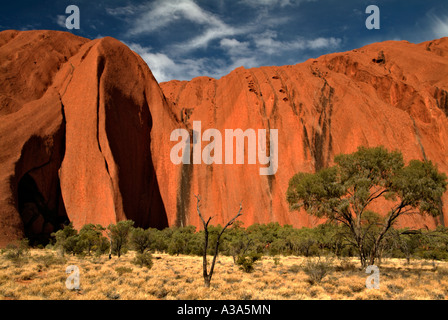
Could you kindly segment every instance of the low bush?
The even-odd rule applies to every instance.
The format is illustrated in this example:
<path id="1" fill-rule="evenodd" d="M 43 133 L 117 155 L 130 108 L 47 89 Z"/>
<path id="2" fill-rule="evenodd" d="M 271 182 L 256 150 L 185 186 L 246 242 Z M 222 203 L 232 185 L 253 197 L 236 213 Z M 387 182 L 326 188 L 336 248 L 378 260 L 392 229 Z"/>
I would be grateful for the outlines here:
<path id="1" fill-rule="evenodd" d="M 308 282 L 312 285 L 320 283 L 326 275 L 330 274 L 333 270 L 332 263 L 333 259 L 329 257 L 321 258 L 323 257 L 312 257 L 314 258 L 309 258 L 305 260 L 304 264 L 302 266 L 303 271 L 308 275 Z"/>
<path id="2" fill-rule="evenodd" d="M 128 267 L 124 267 L 124 266 L 122 267 L 116 267 L 115 270 L 118 274 L 120 276 L 124 274 L 125 273 L 131 273 L 133 269 Z"/>
<path id="3" fill-rule="evenodd" d="M 255 262 L 261 259 L 262 255 L 263 254 L 253 252 L 253 253 L 246 254 L 238 256 L 236 263 L 244 272 L 249 273 L 253 271 Z"/>
<path id="4" fill-rule="evenodd" d="M 55 254 L 47 253 L 49 254 L 41 255 L 34 257 L 34 260 L 39 264 L 46 268 L 47 268 L 53 265 L 60 265 L 66 263 L 66 259 L 64 257 L 53 255 Z"/>
<path id="5" fill-rule="evenodd" d="M 340 264 L 335 267 L 336 271 L 354 271 L 360 268 L 347 258 L 344 257 L 340 259 Z"/>
<path id="6" fill-rule="evenodd" d="M 299 272 L 301 269 L 301 267 L 299 265 L 295 264 L 291 265 L 288 269 L 288 272 L 295 274 Z"/>
<path id="7" fill-rule="evenodd" d="M 28 261 L 29 255 L 29 243 L 27 239 L 23 239 L 15 243 L 8 244 L 5 249 L 2 250 L 2 254 L 4 254 L 6 258 L 16 264 L 22 264 Z"/>
<path id="8" fill-rule="evenodd" d="M 153 265 L 153 258 L 151 253 L 149 252 L 145 252 L 143 253 L 137 253 L 133 261 L 134 264 L 139 266 L 141 267 L 145 267 L 149 269 L 151 269 Z"/>

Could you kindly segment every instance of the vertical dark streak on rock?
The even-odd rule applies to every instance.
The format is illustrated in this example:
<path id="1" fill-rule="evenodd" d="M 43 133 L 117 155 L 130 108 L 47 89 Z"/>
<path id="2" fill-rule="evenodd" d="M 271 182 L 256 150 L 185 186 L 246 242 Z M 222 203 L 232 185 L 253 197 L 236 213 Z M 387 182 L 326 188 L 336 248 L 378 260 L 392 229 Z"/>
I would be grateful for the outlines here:
<path id="1" fill-rule="evenodd" d="M 193 151 L 194 133 L 192 129 L 189 129 L 190 137 L 190 163 L 186 164 L 182 163 L 180 169 L 180 181 L 176 199 L 176 220 L 174 224 L 176 226 L 181 227 L 186 225 L 186 218 L 188 214 L 188 210 L 190 203 L 191 187 L 191 183 L 193 172 Z"/>
<path id="2" fill-rule="evenodd" d="M 446 90 L 436 87 L 435 90 L 434 97 L 436 101 L 437 107 L 442 110 L 447 117 L 448 117 L 448 93 Z"/>
<path id="3" fill-rule="evenodd" d="M 313 134 L 313 147 L 312 151 L 315 161 L 315 170 L 318 171 L 326 166 L 329 162 L 332 149 L 331 122 L 332 108 L 333 108 L 332 99 L 334 95 L 334 90 L 323 77 L 324 84 L 320 91 L 319 100 L 315 104 L 316 110 L 320 111 L 319 119 L 318 122 L 321 129 L 320 132 L 315 130 Z"/>
<path id="4" fill-rule="evenodd" d="M 274 101 L 272 110 L 270 115 L 268 116 L 270 117 L 272 116 L 275 121 L 278 117 L 278 99 L 279 99 L 274 87 L 274 86 L 268 76 L 265 71 L 261 68 L 260 70 L 262 71 L 267 80 L 267 81 L 271 88 L 272 92 L 274 96 Z M 259 85 L 258 82 L 257 80 L 257 85 Z M 260 92 L 261 94 L 261 90 L 260 88 Z"/>
<path id="5" fill-rule="evenodd" d="M 426 162 L 428 160 L 425 151 L 424 146 L 422 145 L 419 131 L 414 118 L 410 115 L 410 117 L 413 123 L 413 126 L 415 134 L 416 140 L 421 150 L 423 158 Z"/>
<path id="6" fill-rule="evenodd" d="M 282 87 L 282 89 L 283 87 L 285 92 L 283 93 L 287 95 L 287 101 L 291 108 L 295 116 L 299 115 L 295 102 L 296 93 L 294 89 L 294 86 L 291 86 L 291 90 L 287 88 L 289 87 L 288 86 L 287 82 L 289 81 L 290 83 L 290 78 L 284 70 L 280 70 L 280 72 L 276 71 L 277 76 L 281 82 Z"/>
<path id="7" fill-rule="evenodd" d="M 302 139 L 303 145 L 303 150 L 305 157 L 305 159 L 309 159 L 307 158 L 312 155 L 309 154 L 309 150 L 311 150 L 310 142 L 308 134 L 306 127 L 302 118 L 300 118 L 301 123 L 303 128 L 303 141 Z"/>
<path id="8" fill-rule="evenodd" d="M 266 122 L 266 155 L 271 155 L 271 146 L 270 135 L 271 125 L 270 120 L 272 116 L 274 123 L 277 117 L 278 105 L 277 103 L 278 99 L 273 86 L 264 70 L 262 68 L 260 69 L 270 85 L 274 95 L 274 104 L 270 115 L 268 116 L 266 111 L 266 107 L 265 103 L 259 82 L 255 75 L 251 70 L 251 76 L 253 77 L 254 81 L 258 88 L 259 95 L 259 99 L 261 99 L 263 108 L 263 118 Z M 271 219 L 273 219 L 273 211 L 272 204 L 273 202 L 272 197 L 273 189 L 275 181 L 275 175 L 267 175 L 266 177 L 269 189 L 269 214 Z"/>
<path id="9" fill-rule="evenodd" d="M 216 101 L 217 91 L 217 83 L 215 79 L 213 79 L 214 87 L 214 93 L 212 102 L 213 106 L 213 115 L 214 123 L 217 124 L 217 105 Z"/>
<path id="10" fill-rule="evenodd" d="M 436 101 L 437 107 L 442 110 L 447 117 L 448 117 L 448 92 L 445 90 L 436 87 L 434 97 Z M 440 224 L 445 227 L 445 223 L 443 213 L 443 203 L 442 198 L 440 198 L 439 203 L 439 209 L 441 213 L 440 218 Z M 432 41 L 428 46 L 429 52 L 430 50 L 429 48 L 431 44 L 432 46 Z M 415 125 L 415 120 L 414 122 L 414 127 Z M 421 142 L 419 141 L 419 142 L 421 146 Z"/>
<path id="11" fill-rule="evenodd" d="M 181 87 L 179 88 L 177 97 L 176 98 L 176 102 L 175 100 L 176 105 L 179 105 L 180 96 L 182 92 L 185 88 L 188 82 L 184 82 L 186 83 L 183 83 Z"/>
<path id="12" fill-rule="evenodd" d="M 97 112 L 96 116 L 97 126 L 96 132 L 98 148 L 101 154 L 103 155 L 103 153 L 101 147 L 99 135 L 99 131 L 100 127 L 99 123 L 100 105 L 101 80 L 101 78 L 103 74 L 105 66 L 104 59 L 100 56 L 99 58 L 98 56 L 97 76 L 98 80 L 97 87 Z M 108 164 L 106 158 L 103 156 L 107 173 L 108 173 L 109 177 L 110 175 Z"/>
<path id="13" fill-rule="evenodd" d="M 180 182 L 179 182 L 176 200 L 176 220 L 174 223 L 175 226 L 186 226 L 186 218 L 188 215 L 188 209 L 190 204 L 191 188 L 191 181 L 193 173 L 193 146 L 195 137 L 189 121 L 184 123 L 189 131 L 190 139 L 190 159 L 189 164 L 182 163 L 180 167 Z M 176 99 L 176 106 L 179 107 L 179 102 L 181 94 L 189 82 L 184 82 L 179 89 Z"/>

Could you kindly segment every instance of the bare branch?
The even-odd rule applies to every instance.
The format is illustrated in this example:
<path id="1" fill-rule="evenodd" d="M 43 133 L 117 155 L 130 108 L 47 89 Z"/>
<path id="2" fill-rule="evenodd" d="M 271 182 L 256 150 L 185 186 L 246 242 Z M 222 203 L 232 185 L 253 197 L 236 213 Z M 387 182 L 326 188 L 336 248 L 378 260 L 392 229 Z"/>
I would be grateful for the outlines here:
<path id="1" fill-rule="evenodd" d="M 219 236 L 220 237 L 224 232 L 227 227 L 231 226 L 238 217 L 242 215 L 242 204 L 240 201 L 240 205 L 239 210 L 235 217 L 232 218 L 225 226 L 222 230 Z M 218 239 L 219 241 L 219 238 Z"/>
<path id="2" fill-rule="evenodd" d="M 200 203 L 201 199 L 200 195 L 193 195 L 196 197 L 197 201 L 197 211 L 200 218 L 203 224 L 204 228 L 208 228 L 207 227 L 209 223 L 212 218 L 213 217 L 209 217 L 206 223 L 200 211 Z"/>
<path id="3" fill-rule="evenodd" d="M 210 286 L 210 282 L 213 274 L 215 264 L 219 249 L 219 243 L 220 239 L 226 228 L 233 224 L 238 217 L 242 215 L 242 205 L 240 202 L 240 207 L 238 212 L 235 217 L 232 218 L 225 226 L 219 234 L 215 246 L 215 251 L 209 273 L 207 267 L 207 254 L 208 242 L 209 238 L 208 225 L 212 218 L 211 215 L 208 219 L 206 223 L 200 211 L 200 201 L 201 199 L 199 195 L 195 195 L 197 202 L 197 211 L 200 218 L 203 224 L 204 228 L 204 239 L 203 262 L 203 274 L 205 286 L 208 287 Z"/>

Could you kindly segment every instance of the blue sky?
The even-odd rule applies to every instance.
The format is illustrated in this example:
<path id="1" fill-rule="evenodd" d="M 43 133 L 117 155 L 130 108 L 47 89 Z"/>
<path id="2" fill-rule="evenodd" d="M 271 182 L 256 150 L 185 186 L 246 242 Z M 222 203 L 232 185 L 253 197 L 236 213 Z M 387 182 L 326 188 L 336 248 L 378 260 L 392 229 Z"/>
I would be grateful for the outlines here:
<path id="1" fill-rule="evenodd" d="M 33 30 L 46 29 L 66 31 L 92 39 L 109 36 L 119 39 L 139 54 L 148 64 L 159 82 L 175 79 L 189 80 L 197 76 L 208 76 L 219 78 L 240 66 L 248 68 L 262 66 L 295 64 L 327 53 L 346 51 L 374 42 L 389 40 L 406 40 L 416 43 L 448 36 L 448 0 L 411 1 L 395 0 L 372 1 L 354 0 L 158 0 L 143 1 L 131 0 L 87 1 L 83 0 L 39 1 L 28 1 L 16 0 L 11 2 L 2 1 L 0 5 L 0 29 Z M 67 30 L 65 26 L 66 6 L 74 4 L 80 8 L 80 30 Z M 365 26 L 365 21 L 369 15 L 365 13 L 366 7 L 373 4 L 380 8 L 380 30 L 368 30 Z"/>

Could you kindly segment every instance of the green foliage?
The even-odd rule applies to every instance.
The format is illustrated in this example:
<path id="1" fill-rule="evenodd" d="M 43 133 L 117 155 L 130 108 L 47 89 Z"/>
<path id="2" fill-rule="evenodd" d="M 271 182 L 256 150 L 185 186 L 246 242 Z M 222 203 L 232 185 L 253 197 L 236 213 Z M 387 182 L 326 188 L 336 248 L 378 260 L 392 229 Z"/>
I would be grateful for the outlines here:
<path id="1" fill-rule="evenodd" d="M 425 259 L 436 260 L 448 260 L 448 227 L 439 226 L 437 229 L 432 231 L 428 230 L 423 231 L 419 237 L 419 246 L 415 250 L 415 256 Z"/>
<path id="2" fill-rule="evenodd" d="M 85 251 L 89 256 L 93 250 L 95 252 L 98 254 L 103 254 L 109 250 L 109 241 L 103 235 L 105 228 L 98 224 L 97 225 L 91 224 L 87 224 L 82 227 L 79 233 L 77 241 L 78 241 L 78 251 Z"/>
<path id="3" fill-rule="evenodd" d="M 122 267 L 116 267 L 115 270 L 118 274 L 120 276 L 124 274 L 125 273 L 131 273 L 133 269 L 128 267 L 120 266 Z"/>
<path id="4" fill-rule="evenodd" d="M 291 210 L 305 209 L 308 213 L 317 217 L 336 221 L 346 226 L 346 234 L 345 238 L 357 248 L 362 265 L 365 266 L 368 257 L 372 265 L 375 258 L 379 257 L 392 226 L 400 215 L 413 213 L 428 214 L 435 216 L 440 214 L 441 195 L 446 191 L 447 181 L 446 175 L 438 172 L 437 168 L 429 161 L 412 160 L 406 167 L 401 153 L 397 151 L 388 151 L 383 147 L 370 148 L 360 147 L 355 153 L 339 155 L 334 158 L 335 165 L 321 170 L 315 173 L 298 173 L 291 178 L 286 196 Z M 389 202 L 389 210 L 380 215 L 368 210 L 369 206 L 380 198 L 393 201 Z"/>
<path id="5" fill-rule="evenodd" d="M 53 265 L 61 265 L 66 263 L 66 259 L 62 257 L 60 257 L 50 253 L 34 257 L 34 260 L 39 264 L 37 265 L 43 267 L 47 268 Z"/>
<path id="6" fill-rule="evenodd" d="M 141 228 L 136 228 L 132 231 L 131 238 L 131 242 L 133 246 L 133 247 L 138 253 L 142 254 L 151 247 L 151 245 L 153 241 L 153 237 L 152 233 L 150 229 L 145 230 Z"/>
<path id="7" fill-rule="evenodd" d="M 124 221 L 120 221 L 115 224 L 111 224 L 107 227 L 108 231 L 108 235 L 111 243 L 111 249 L 112 253 L 117 255 L 119 257 L 123 254 L 127 252 L 131 233 L 132 233 L 134 222 L 130 220 L 126 220 Z"/>
<path id="8" fill-rule="evenodd" d="M 173 232 L 173 228 L 166 228 L 162 230 L 155 229 L 149 228 L 150 232 L 152 235 L 153 242 L 152 242 L 150 247 L 151 251 L 167 252 L 168 246 L 169 241 L 166 240 L 171 238 Z"/>
<path id="9" fill-rule="evenodd" d="M 393 177 L 391 189 L 395 192 L 397 197 L 401 199 L 404 204 L 413 208 L 418 208 L 420 213 L 427 213 L 432 216 L 436 216 L 440 214 L 441 198 L 446 189 L 447 183 L 447 176 L 443 173 L 439 173 L 436 166 L 430 161 L 424 161 L 412 160 L 407 167 L 404 167 L 397 175 Z"/>
<path id="10" fill-rule="evenodd" d="M 61 254 L 67 253 L 75 255 L 75 254 L 82 255 L 86 254 L 90 256 L 93 251 L 97 255 L 106 253 L 109 249 L 109 242 L 107 238 L 103 236 L 105 228 L 98 224 L 97 225 L 91 224 L 84 225 L 78 233 L 76 229 L 74 229 L 72 223 L 68 225 L 64 226 L 64 228 L 52 234 L 55 240 L 54 248 L 61 250 Z"/>
<path id="11" fill-rule="evenodd" d="M 195 226 L 188 226 L 186 227 L 182 227 L 174 228 L 173 232 L 171 236 L 171 240 L 167 247 L 167 252 L 172 255 L 189 254 L 193 250 L 194 246 L 189 246 L 195 242 Z"/>
<path id="12" fill-rule="evenodd" d="M 61 250 L 62 254 L 67 253 L 71 253 L 75 254 L 78 250 L 77 247 L 78 235 L 77 231 L 73 227 L 72 222 L 68 225 L 64 226 L 64 228 L 57 231 L 50 235 L 55 238 L 55 242 L 54 247 Z"/>
<path id="13" fill-rule="evenodd" d="M 151 253 L 149 252 L 146 252 L 142 253 L 137 253 L 133 261 L 133 263 L 141 267 L 145 267 L 149 269 L 151 269 L 153 265 L 153 258 Z"/>
<path id="14" fill-rule="evenodd" d="M 234 262 L 244 271 L 251 272 L 255 263 L 263 254 L 275 257 L 279 255 L 291 255 L 313 257 L 332 255 L 340 258 L 358 256 L 357 245 L 348 227 L 343 224 L 328 221 L 313 228 L 294 228 L 289 225 L 282 226 L 277 223 L 255 224 L 245 229 L 237 222 L 223 234 L 219 247 L 220 253 L 234 258 Z M 198 231 L 192 226 L 166 228 L 162 230 L 151 228 L 133 228 L 133 221 L 126 221 L 108 227 L 108 234 L 113 238 L 113 246 L 121 244 L 120 255 L 130 249 L 136 250 L 135 265 L 152 267 L 151 252 L 162 252 L 174 255 L 182 254 L 203 256 L 204 230 Z M 437 260 L 448 260 L 448 228 L 440 226 L 435 230 L 389 229 L 377 251 L 377 258 L 386 257 L 394 257 L 410 259 L 415 258 Z M 81 229 L 79 234 L 69 225 L 53 234 L 55 238 L 54 249 L 61 249 L 65 252 L 80 255 L 92 252 L 99 254 L 109 251 L 109 240 L 102 235 L 103 228 L 93 225 L 88 225 Z M 361 226 L 364 237 L 364 255 L 368 255 L 374 244 L 385 218 L 374 212 L 365 210 Z M 208 226 L 212 245 L 222 227 L 221 226 Z M 59 263 L 49 256 L 40 261 L 41 265 Z M 353 269 L 351 264 L 346 266 L 341 263 L 340 270 Z M 119 254 L 116 246 L 111 252 Z M 208 253 L 214 250 L 208 247 Z"/>
<path id="15" fill-rule="evenodd" d="M 280 265 L 280 258 L 278 257 L 274 257 L 273 262 L 274 260 L 274 265 L 276 266 Z"/>
<path id="16" fill-rule="evenodd" d="M 241 255 L 237 257 L 236 263 L 244 272 L 249 273 L 253 271 L 255 262 L 261 259 L 262 255 L 260 253 L 252 252 L 252 253 Z"/>
<path id="17" fill-rule="evenodd" d="M 224 249 L 222 250 L 222 254 L 232 256 L 235 263 L 237 257 L 242 254 L 245 254 L 253 245 L 253 241 L 249 238 L 247 233 L 243 230 L 238 231 L 238 232 L 233 234 L 231 233 L 232 229 L 230 229 L 229 234 L 225 236 Z"/>
<path id="18" fill-rule="evenodd" d="M 334 160 L 336 165 L 319 171 L 315 173 L 298 173 L 291 178 L 287 192 L 287 199 L 291 209 L 298 209 L 303 207 L 309 213 L 318 217 L 325 217 L 344 222 L 344 215 L 357 206 L 361 206 L 369 201 L 372 187 L 387 187 L 391 185 L 391 180 L 403 167 L 403 159 L 399 152 L 389 152 L 382 147 L 370 148 L 360 147 L 356 153 L 337 155 Z"/>
<path id="19" fill-rule="evenodd" d="M 17 265 L 21 265 L 27 262 L 29 257 L 29 243 L 27 238 L 20 240 L 15 243 L 11 243 L 7 245 L 5 249 L 2 249 L 2 254 L 4 254 L 6 258 L 7 259 L 11 261 L 15 264 Z"/>

